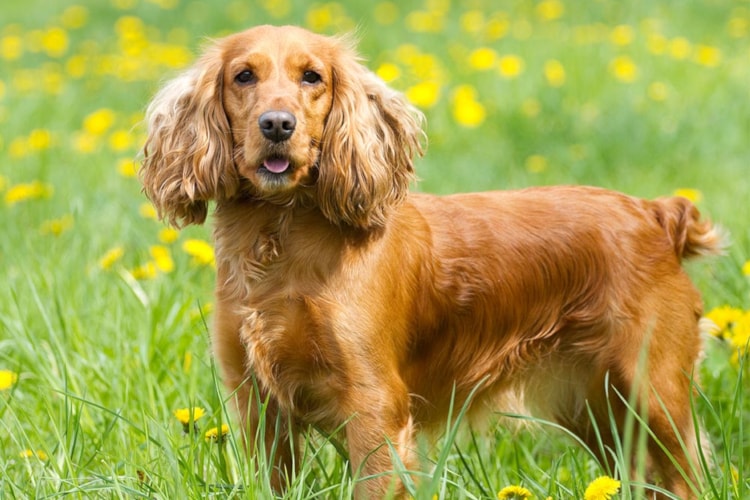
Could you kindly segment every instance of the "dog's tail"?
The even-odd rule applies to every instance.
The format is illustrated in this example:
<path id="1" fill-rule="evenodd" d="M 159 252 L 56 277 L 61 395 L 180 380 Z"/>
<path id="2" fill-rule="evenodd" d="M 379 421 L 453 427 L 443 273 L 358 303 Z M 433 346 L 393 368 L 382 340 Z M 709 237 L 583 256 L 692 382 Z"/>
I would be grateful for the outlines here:
<path id="1" fill-rule="evenodd" d="M 652 205 L 652 211 L 656 219 L 663 228 L 679 259 L 685 259 L 698 256 L 721 254 L 725 246 L 725 238 L 722 231 L 707 220 L 701 220 L 700 213 L 691 201 L 682 197 L 669 197 L 655 200 Z"/>

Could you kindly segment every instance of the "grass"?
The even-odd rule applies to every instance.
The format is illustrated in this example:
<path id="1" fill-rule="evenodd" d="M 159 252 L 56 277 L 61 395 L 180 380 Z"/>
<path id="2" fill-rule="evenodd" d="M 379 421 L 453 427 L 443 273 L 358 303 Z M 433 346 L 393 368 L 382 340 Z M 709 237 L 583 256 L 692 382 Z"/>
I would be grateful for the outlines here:
<path id="1" fill-rule="evenodd" d="M 214 271 L 204 248 L 186 242 L 210 240 L 208 227 L 192 227 L 177 235 L 164 234 L 133 177 L 133 161 L 143 140 L 142 111 L 159 84 L 188 64 L 204 39 L 265 22 L 301 24 L 329 34 L 357 28 L 368 66 L 386 76 L 399 75 L 391 83 L 421 105 L 428 116 L 429 150 L 418 166 L 420 190 L 443 193 L 563 183 L 600 185 L 648 198 L 682 192 L 696 198 L 701 210 L 732 233 L 728 256 L 689 266 L 710 312 L 727 305 L 733 312 L 719 336 L 708 338 L 694 410 L 704 424 L 713 456 L 704 490 L 705 498 L 745 498 L 750 491 L 747 365 L 737 354 L 750 334 L 750 231 L 747 220 L 750 191 L 750 106 L 748 102 L 750 6 L 746 1 L 557 1 L 467 2 L 430 1 L 319 3 L 296 0 L 218 1 L 158 0 L 27 1 L 4 4 L 0 33 L 0 280 L 0 368 L 17 379 L 0 391 L 0 498 L 52 497 L 269 498 L 268 466 L 247 461 L 208 350 Z M 447 423 L 445 435 L 437 445 L 423 444 L 426 472 L 412 490 L 415 498 L 493 498 L 507 485 L 522 485 L 537 498 L 581 499 L 587 485 L 602 473 L 623 478 L 637 443 L 623 442 L 616 470 L 606 471 L 559 428 L 536 421 L 537 433 L 502 424 L 474 431 Z M 345 459 L 327 439 L 312 431 L 287 498 L 349 498 L 355 485 Z M 186 435 L 173 410 L 199 406 L 207 412 Z M 231 431 L 221 445 L 203 438 L 206 430 L 228 422 Z M 644 489 L 623 479 L 622 498 L 638 498 Z"/>

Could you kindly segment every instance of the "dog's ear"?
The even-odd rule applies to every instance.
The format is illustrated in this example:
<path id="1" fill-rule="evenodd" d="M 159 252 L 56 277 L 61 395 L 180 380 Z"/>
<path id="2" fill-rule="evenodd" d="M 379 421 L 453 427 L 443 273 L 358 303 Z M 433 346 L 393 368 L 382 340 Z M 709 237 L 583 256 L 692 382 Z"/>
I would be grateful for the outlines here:
<path id="1" fill-rule="evenodd" d="M 333 102 L 323 131 L 319 178 L 317 184 L 317 201 L 324 215 L 334 223 L 365 229 L 381 227 L 385 222 L 387 211 L 404 198 L 414 174 L 412 161 L 415 154 L 422 154 L 422 140 L 424 136 L 422 129 L 423 115 L 407 101 L 403 95 L 387 87 L 383 81 L 359 63 L 358 59 L 346 42 L 340 41 L 339 50 L 334 53 L 333 68 Z"/>
<path id="2" fill-rule="evenodd" d="M 220 51 L 215 47 L 205 53 L 195 65 L 167 84 L 155 95 L 146 112 L 148 132 L 140 176 L 146 193 L 161 217 L 178 227 L 194 223 L 199 224 L 205 221 L 209 200 L 224 200 L 236 192 L 239 181 L 233 161 L 233 147 L 230 128 L 222 103 L 223 72 Z"/>

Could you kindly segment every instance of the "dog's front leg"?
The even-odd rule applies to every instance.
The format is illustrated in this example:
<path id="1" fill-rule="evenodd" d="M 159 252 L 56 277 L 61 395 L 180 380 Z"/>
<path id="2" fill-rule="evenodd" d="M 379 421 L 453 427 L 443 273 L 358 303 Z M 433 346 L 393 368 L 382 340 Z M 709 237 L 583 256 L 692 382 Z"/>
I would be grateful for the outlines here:
<path id="1" fill-rule="evenodd" d="M 346 434 L 348 442 L 352 471 L 359 480 L 354 493 L 357 499 L 403 498 L 406 494 L 402 481 L 395 471 L 393 454 L 397 454 L 406 471 L 413 471 L 416 464 L 413 421 L 409 411 L 408 395 L 405 391 L 397 396 L 393 393 L 372 398 L 364 397 L 360 401 L 368 406 L 357 412 L 346 426 Z"/>

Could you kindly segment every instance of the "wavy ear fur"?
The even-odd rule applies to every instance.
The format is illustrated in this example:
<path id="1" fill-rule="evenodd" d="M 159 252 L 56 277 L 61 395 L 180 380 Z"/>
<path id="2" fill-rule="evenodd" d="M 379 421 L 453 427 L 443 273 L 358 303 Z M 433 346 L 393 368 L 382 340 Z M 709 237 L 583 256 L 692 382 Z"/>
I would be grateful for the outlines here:
<path id="1" fill-rule="evenodd" d="M 412 160 L 414 155 L 423 153 L 421 141 L 424 136 L 422 129 L 423 115 L 407 101 L 403 95 L 387 87 L 383 81 L 359 63 L 354 51 L 343 42 L 333 61 L 333 102 L 323 132 L 320 170 L 317 186 L 317 202 L 324 215 L 334 223 L 365 229 L 381 227 L 385 224 L 387 211 L 405 197 L 414 174 Z"/>
<path id="2" fill-rule="evenodd" d="M 230 197 L 236 192 L 239 181 L 233 162 L 233 148 L 230 128 L 222 103 L 222 61 L 217 49 L 207 52 L 193 67 L 165 85 L 156 95 L 147 109 L 146 116 L 148 135 L 144 150 L 144 158 L 140 174 L 145 192 L 157 209 L 160 217 L 168 220 L 170 224 L 179 227 L 194 223 L 199 224 L 205 221 L 209 199 L 220 200 Z"/>

